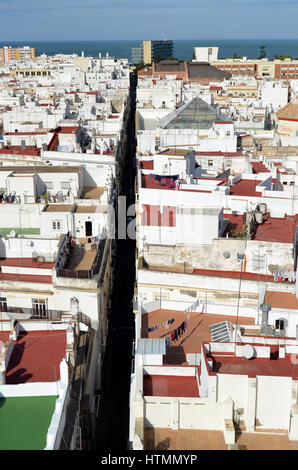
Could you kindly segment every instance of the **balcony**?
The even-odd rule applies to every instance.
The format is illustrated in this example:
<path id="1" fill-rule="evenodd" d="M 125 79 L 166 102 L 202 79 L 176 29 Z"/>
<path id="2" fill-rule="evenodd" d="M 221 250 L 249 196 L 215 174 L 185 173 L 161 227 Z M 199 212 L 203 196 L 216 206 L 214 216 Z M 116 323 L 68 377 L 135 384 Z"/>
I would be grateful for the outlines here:
<path id="1" fill-rule="evenodd" d="M 26 319 L 35 319 L 56 320 L 60 320 L 63 312 L 58 310 L 52 310 L 45 308 L 46 309 L 41 309 L 33 307 L 31 308 L 21 307 L 17 307 L 3 306 L 0 309 L 0 319 L 2 320 L 3 315 L 6 315 L 12 319 L 19 319 L 17 320 Z"/>

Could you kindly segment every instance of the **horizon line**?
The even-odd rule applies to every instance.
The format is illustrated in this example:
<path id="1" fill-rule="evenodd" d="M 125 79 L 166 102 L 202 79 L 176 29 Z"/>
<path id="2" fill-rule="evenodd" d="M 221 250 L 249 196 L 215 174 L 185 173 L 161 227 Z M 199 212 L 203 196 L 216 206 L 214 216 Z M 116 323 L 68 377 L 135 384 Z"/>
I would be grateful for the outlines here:
<path id="1" fill-rule="evenodd" d="M 114 42 L 125 41 L 142 41 L 145 39 L 57 39 L 54 40 L 50 39 L 46 39 L 22 40 L 24 39 L 18 40 L 0 40 L 1 43 L 20 42 L 50 42 L 54 43 L 61 42 L 96 42 L 98 41 L 103 42 L 116 41 Z M 298 36 L 294 38 L 222 38 L 224 39 L 216 38 L 212 39 L 208 38 L 203 39 L 203 38 L 197 39 L 199 38 L 189 39 L 169 39 L 175 41 L 230 41 L 230 40 L 234 41 L 238 40 L 251 41 L 267 41 L 272 40 L 276 41 L 281 41 L 298 40 Z M 164 40 L 162 39 L 150 39 L 153 40 Z"/>

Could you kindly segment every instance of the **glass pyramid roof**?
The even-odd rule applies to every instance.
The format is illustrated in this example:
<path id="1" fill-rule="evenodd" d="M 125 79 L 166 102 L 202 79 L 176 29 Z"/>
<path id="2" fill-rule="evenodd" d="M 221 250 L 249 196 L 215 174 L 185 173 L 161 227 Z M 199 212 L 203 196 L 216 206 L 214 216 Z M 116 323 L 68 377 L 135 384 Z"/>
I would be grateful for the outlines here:
<path id="1" fill-rule="evenodd" d="M 210 129 L 212 126 L 214 121 L 226 121 L 229 119 L 222 114 L 219 110 L 197 97 L 179 107 L 181 108 L 176 109 L 166 116 L 162 118 L 159 122 L 160 127 L 164 129 Z"/>

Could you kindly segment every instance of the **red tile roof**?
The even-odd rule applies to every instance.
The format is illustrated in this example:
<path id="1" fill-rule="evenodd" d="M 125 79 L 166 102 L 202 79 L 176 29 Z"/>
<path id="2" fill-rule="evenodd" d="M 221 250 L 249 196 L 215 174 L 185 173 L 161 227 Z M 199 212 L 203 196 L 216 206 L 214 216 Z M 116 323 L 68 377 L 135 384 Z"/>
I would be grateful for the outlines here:
<path id="1" fill-rule="evenodd" d="M 60 380 L 60 370 L 59 366 L 66 353 L 66 330 L 53 330 L 51 331 L 30 331 L 19 335 L 17 341 L 14 341 L 14 348 L 6 372 L 6 384 L 14 384 L 30 382 L 54 382 Z"/>

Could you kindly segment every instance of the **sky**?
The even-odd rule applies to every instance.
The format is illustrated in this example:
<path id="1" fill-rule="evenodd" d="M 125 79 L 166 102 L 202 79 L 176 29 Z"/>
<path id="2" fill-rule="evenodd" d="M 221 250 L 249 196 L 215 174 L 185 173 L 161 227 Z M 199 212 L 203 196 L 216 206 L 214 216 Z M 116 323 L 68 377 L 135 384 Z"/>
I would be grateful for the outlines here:
<path id="1" fill-rule="evenodd" d="M 298 38 L 298 0 L 106 0 L 0 0 L 1 22 L 0 41 L 102 40 L 185 39 L 263 39 L 287 39 Z"/>

